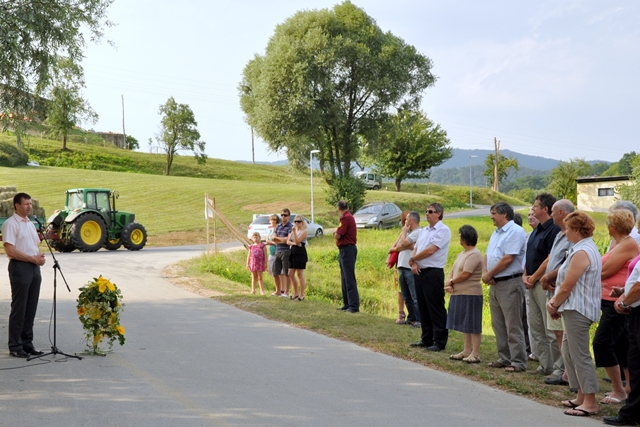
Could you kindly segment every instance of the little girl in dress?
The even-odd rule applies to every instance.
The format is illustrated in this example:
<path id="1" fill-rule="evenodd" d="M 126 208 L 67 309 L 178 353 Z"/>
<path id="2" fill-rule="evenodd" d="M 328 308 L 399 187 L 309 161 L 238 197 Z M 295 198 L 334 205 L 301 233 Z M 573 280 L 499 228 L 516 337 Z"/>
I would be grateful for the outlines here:
<path id="1" fill-rule="evenodd" d="M 256 294 L 256 280 L 259 284 L 261 295 L 265 295 L 264 289 L 263 272 L 265 271 L 267 256 L 266 244 L 261 241 L 261 237 L 258 232 L 254 232 L 252 236 L 253 244 L 249 246 L 249 250 L 247 258 L 246 268 L 252 273 L 252 286 L 251 293 Z"/>

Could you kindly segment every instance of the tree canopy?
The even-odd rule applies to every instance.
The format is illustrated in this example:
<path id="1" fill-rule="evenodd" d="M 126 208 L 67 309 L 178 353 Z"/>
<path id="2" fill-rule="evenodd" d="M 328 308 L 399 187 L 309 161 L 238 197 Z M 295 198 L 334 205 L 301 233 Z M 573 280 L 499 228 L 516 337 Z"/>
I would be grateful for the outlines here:
<path id="1" fill-rule="evenodd" d="M 400 191 L 402 180 L 416 178 L 428 178 L 430 174 L 430 169 L 441 164 L 452 156 L 452 152 L 446 132 L 430 120 L 421 111 L 400 110 L 381 125 L 379 137 L 379 147 L 373 156 L 377 171 L 385 176 L 394 178 L 396 191 Z"/>
<path id="2" fill-rule="evenodd" d="M 617 189 L 620 195 L 620 199 L 632 201 L 636 206 L 640 206 L 640 155 L 636 155 L 629 158 L 629 163 L 631 167 L 631 174 L 632 180 L 629 185 L 620 185 Z M 629 154 L 636 154 L 633 152 Z"/>
<path id="3" fill-rule="evenodd" d="M 552 169 L 550 176 L 550 184 L 547 190 L 559 199 L 566 198 L 577 206 L 577 179 L 588 174 L 591 167 L 584 159 L 574 158 L 566 162 L 562 160 L 556 168 Z"/>
<path id="4" fill-rule="evenodd" d="M 264 55 L 256 55 L 245 67 L 239 89 L 241 107 L 248 123 L 273 151 L 285 151 L 292 164 L 301 163 L 299 159 L 308 159 L 310 150 L 317 149 L 321 171 L 329 184 L 337 176 L 348 176 L 351 172 L 352 162 L 358 158 L 362 144 L 378 129 L 378 121 L 387 116 L 390 107 L 417 107 L 425 89 L 434 84 L 431 60 L 391 33 L 384 33 L 370 16 L 350 2 L 346 1 L 330 9 L 302 11 L 278 25 L 268 44 Z"/>
<path id="5" fill-rule="evenodd" d="M 173 97 L 170 97 L 165 104 L 161 105 L 158 113 L 162 116 L 161 121 L 161 130 L 156 139 L 159 144 L 164 150 L 167 156 L 167 165 L 165 171 L 165 175 L 170 175 L 173 160 L 175 156 L 179 151 L 184 150 L 192 151 L 199 163 L 205 163 L 207 157 L 204 151 L 206 142 L 200 140 L 200 134 L 197 129 L 197 123 L 193 112 L 188 104 L 178 104 Z"/>
<path id="6" fill-rule="evenodd" d="M 62 149 L 66 150 L 68 132 L 82 121 L 87 121 L 91 123 L 96 123 L 99 117 L 93 110 L 87 101 L 83 99 L 81 91 L 85 86 L 84 78 L 82 68 L 68 59 L 60 59 L 59 64 L 56 68 L 52 82 L 52 87 L 48 93 L 47 122 L 51 127 L 51 132 L 53 136 L 62 138 L 63 144 Z"/>
<path id="7" fill-rule="evenodd" d="M 519 169 L 519 164 L 517 159 L 510 156 L 508 159 L 506 156 L 499 154 L 498 171 L 498 186 L 496 186 L 496 191 L 498 191 L 499 185 L 504 179 L 507 175 L 510 168 Z M 484 176 L 486 176 L 489 184 L 493 186 L 494 182 L 495 154 L 488 154 L 485 160 L 485 164 L 486 168 L 484 172 Z"/>
<path id="8" fill-rule="evenodd" d="M 85 45 L 85 33 L 95 42 L 103 37 L 103 29 L 112 25 L 107 19 L 107 9 L 114 0 L 49 0 L 45 1 L 31 0 L 0 0 L 0 79 L 0 111 L 6 114 L 0 114 L 1 127 L 5 129 L 10 125 L 17 124 L 11 119 L 31 116 L 38 107 L 35 96 L 40 95 L 48 86 L 59 56 L 63 56 L 76 64 L 80 62 Z"/>

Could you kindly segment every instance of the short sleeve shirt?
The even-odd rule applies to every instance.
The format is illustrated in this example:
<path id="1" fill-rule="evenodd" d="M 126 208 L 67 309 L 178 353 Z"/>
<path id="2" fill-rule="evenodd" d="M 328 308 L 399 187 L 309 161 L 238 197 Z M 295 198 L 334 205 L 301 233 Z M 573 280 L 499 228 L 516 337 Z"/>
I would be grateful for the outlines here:
<path id="1" fill-rule="evenodd" d="M 410 259 L 412 253 L 412 249 L 405 249 L 407 250 L 400 251 L 398 255 L 398 267 L 410 268 L 409 261 L 409 257 Z M 406 239 L 414 244 L 417 240 L 420 233 L 420 228 L 416 228 L 416 229 L 407 234 Z"/>
<path id="2" fill-rule="evenodd" d="M 438 221 L 433 227 L 429 225 L 421 230 L 417 241 L 415 245 L 415 252 L 419 253 L 428 247 L 431 243 L 438 248 L 431 256 L 416 261 L 419 268 L 444 268 L 446 264 L 451 236 L 451 231 L 442 221 Z"/>
<path id="3" fill-rule="evenodd" d="M 287 238 L 290 233 L 294 227 L 290 221 L 285 225 L 281 223 L 276 226 L 275 233 L 276 237 L 282 237 Z M 280 252 L 289 251 L 290 249 L 289 245 L 285 243 L 276 243 L 276 252 Z"/>
<path id="4" fill-rule="evenodd" d="M 35 256 L 39 254 L 38 246 L 40 242 L 37 232 L 34 226 L 28 218 L 23 218 L 15 213 L 5 221 L 2 227 L 2 235 L 3 241 L 14 246 L 19 251 L 29 256 Z"/>
<path id="5" fill-rule="evenodd" d="M 503 271 L 497 273 L 496 277 L 508 276 L 521 273 L 523 272 L 523 265 L 525 250 L 526 233 L 522 227 L 516 224 L 511 220 L 501 228 L 497 228 L 493 233 L 490 239 L 486 253 L 488 270 L 490 270 L 506 255 L 514 255 L 515 257 L 512 263 L 507 266 Z"/>

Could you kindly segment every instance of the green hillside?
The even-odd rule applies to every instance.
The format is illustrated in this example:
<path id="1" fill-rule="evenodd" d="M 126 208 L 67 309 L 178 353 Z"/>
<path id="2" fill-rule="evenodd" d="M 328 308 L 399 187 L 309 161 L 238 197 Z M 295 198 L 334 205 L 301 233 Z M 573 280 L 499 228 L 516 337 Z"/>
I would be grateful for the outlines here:
<path id="1" fill-rule="evenodd" d="M 309 175 L 292 169 L 287 166 L 257 165 L 209 158 L 205 165 L 198 165 L 192 157 L 180 156 L 175 161 L 173 169 L 177 175 L 163 176 L 164 159 L 162 155 L 126 151 L 115 147 L 88 143 L 68 142 L 69 151 L 61 152 L 61 142 L 31 137 L 25 145 L 31 160 L 40 161 L 41 167 L 0 168 L 0 186 L 14 186 L 36 198 L 49 215 L 63 206 L 65 190 L 78 187 L 102 187 L 120 191 L 117 208 L 136 213 L 137 220 L 146 227 L 151 237 L 174 232 L 195 232 L 204 230 L 204 193 L 216 199 L 217 207 L 240 229 L 245 230 L 255 213 L 277 212 L 284 207 L 309 216 L 311 209 Z M 384 190 L 367 192 L 366 201 L 384 200 L 396 203 L 404 210 L 417 210 L 422 213 L 429 202 L 439 201 L 448 210 L 458 210 L 467 207 L 469 191 L 466 187 L 406 184 L 400 193 Z M 324 201 L 326 185 L 322 179 L 314 176 L 315 213 L 316 221 L 328 228 L 337 225 L 337 211 Z M 490 204 L 499 199 L 515 204 L 523 204 L 519 201 L 484 189 L 474 189 L 474 204 Z M 12 135 L 0 133 L 0 141 L 15 142 Z"/>

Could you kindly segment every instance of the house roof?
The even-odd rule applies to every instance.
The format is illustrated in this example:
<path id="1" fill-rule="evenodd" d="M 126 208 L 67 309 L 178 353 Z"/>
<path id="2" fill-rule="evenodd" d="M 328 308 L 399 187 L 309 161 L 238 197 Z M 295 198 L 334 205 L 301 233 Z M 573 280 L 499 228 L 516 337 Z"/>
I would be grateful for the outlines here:
<path id="1" fill-rule="evenodd" d="M 631 180 L 631 176 L 626 175 L 622 176 L 618 176 L 596 177 L 584 177 L 576 179 L 577 183 L 591 183 L 602 182 L 623 181 L 627 181 Z"/>

